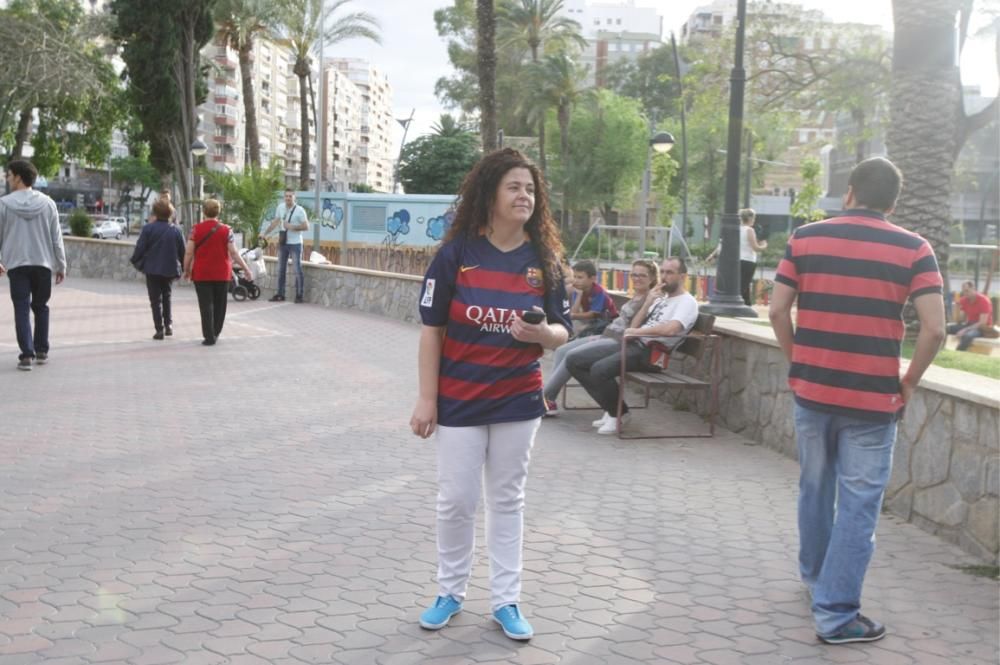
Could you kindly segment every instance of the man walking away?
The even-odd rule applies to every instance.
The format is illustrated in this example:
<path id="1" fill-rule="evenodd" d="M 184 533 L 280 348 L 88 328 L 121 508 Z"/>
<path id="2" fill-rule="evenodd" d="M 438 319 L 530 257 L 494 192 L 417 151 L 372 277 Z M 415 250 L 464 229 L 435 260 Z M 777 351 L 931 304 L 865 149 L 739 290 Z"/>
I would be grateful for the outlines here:
<path id="1" fill-rule="evenodd" d="M 926 239 L 888 222 L 902 186 L 902 175 L 889 160 L 874 157 L 858 164 L 850 175 L 842 216 L 802 226 L 793 233 L 777 272 L 769 315 L 781 349 L 790 362 L 789 383 L 795 398 L 795 425 L 801 473 L 798 509 L 800 576 L 810 592 L 817 635 L 825 643 L 836 644 L 879 640 L 885 635 L 885 626 L 859 613 L 863 580 L 874 549 L 874 536 L 884 493 L 890 475 L 897 424 L 924 371 L 932 361 L 944 337 L 943 283 L 933 251 Z M 900 349 L 904 331 L 902 311 L 908 297 L 913 302 L 921 326 L 906 374 L 900 377 Z M 791 309 L 797 301 L 798 311 L 793 331 Z"/>
<path id="2" fill-rule="evenodd" d="M 14 310 L 17 342 L 20 350 L 18 370 L 31 371 L 33 361 L 43 365 L 47 362 L 49 349 L 49 311 L 47 303 L 50 297 L 53 271 L 57 285 L 62 282 L 67 272 L 67 265 L 56 203 L 51 198 L 32 189 L 38 174 L 34 165 L 25 160 L 14 160 L 7 164 L 5 175 L 6 181 L 11 193 L 0 199 L 0 275 L 7 273 Z M 32 334 L 31 312 L 34 313 L 34 334 Z"/>

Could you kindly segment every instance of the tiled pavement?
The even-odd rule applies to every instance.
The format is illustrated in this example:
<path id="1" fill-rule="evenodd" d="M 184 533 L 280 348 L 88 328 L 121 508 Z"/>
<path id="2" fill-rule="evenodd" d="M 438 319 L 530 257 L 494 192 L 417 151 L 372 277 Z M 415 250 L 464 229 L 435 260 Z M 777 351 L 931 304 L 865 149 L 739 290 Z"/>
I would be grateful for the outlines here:
<path id="1" fill-rule="evenodd" d="M 222 339 L 213 349 L 200 346 L 193 289 L 178 289 L 175 338 L 155 343 L 142 285 L 73 279 L 54 290 L 51 363 L 26 374 L 15 370 L 12 316 L 5 294 L 0 308 L 0 664 L 317 663 L 400 665 L 412 663 L 725 664 L 845 663 L 960 665 L 998 662 L 998 584 L 954 568 L 971 562 L 961 551 L 891 517 L 884 517 L 864 596 L 865 610 L 888 624 L 890 636 L 872 645 L 822 646 L 813 636 L 804 593 L 796 578 L 794 510 L 796 463 L 723 431 L 715 440 L 624 443 L 598 436 L 588 427 L 594 412 L 580 411 L 543 422 L 529 480 L 523 605 L 538 633 L 527 645 L 511 642 L 489 621 L 485 563 L 479 557 L 466 610 L 438 634 L 417 627 L 417 614 L 434 593 L 434 470 L 432 445 L 408 434 L 407 423 L 415 391 L 417 327 L 358 313 L 306 305 L 233 302 Z"/>

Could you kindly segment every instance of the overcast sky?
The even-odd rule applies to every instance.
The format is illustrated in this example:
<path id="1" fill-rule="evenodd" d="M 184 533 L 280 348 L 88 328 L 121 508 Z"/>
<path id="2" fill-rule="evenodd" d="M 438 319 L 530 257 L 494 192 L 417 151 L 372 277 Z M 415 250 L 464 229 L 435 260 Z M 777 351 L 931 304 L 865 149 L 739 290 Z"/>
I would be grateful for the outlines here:
<path id="1" fill-rule="evenodd" d="M 434 95 L 434 83 L 440 77 L 449 75 L 452 71 L 447 55 L 445 43 L 436 33 L 433 17 L 434 10 L 451 5 L 451 0 L 357 0 L 348 6 L 355 10 L 365 10 L 381 21 L 383 41 L 382 45 L 356 40 L 341 43 L 326 51 L 329 57 L 361 57 L 373 62 L 387 73 L 393 90 L 394 111 L 397 118 L 406 118 L 414 109 L 414 122 L 410 129 L 407 140 L 428 132 L 441 113 L 446 111 Z M 823 10 L 829 18 L 839 21 L 858 21 L 881 25 L 888 31 L 892 30 L 891 0 L 801 0 L 804 6 Z M 991 67 L 992 45 L 986 40 L 967 44 L 963 57 L 963 77 L 966 83 L 982 84 L 984 94 L 996 94 L 997 78 L 995 67 Z M 697 7 L 709 4 L 711 0 L 634 0 L 637 6 L 657 8 L 664 19 L 664 38 L 668 38 L 670 30 L 676 31 Z M 402 129 L 397 126 L 396 142 L 400 141 Z"/>

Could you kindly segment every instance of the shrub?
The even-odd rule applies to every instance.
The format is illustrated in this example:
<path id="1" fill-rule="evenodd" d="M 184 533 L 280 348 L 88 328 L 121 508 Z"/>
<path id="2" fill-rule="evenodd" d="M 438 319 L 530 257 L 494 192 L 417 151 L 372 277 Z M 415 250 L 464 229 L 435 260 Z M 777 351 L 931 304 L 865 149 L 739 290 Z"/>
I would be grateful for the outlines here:
<path id="1" fill-rule="evenodd" d="M 76 237 L 90 238 L 93 232 L 93 221 L 86 211 L 77 207 L 69 215 L 68 220 L 71 234 Z"/>

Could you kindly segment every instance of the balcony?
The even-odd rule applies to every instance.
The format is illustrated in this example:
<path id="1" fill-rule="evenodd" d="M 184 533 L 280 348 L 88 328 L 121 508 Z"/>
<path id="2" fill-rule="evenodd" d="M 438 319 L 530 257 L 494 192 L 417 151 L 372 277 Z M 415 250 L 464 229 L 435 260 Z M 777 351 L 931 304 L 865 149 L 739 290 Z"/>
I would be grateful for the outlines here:
<path id="1" fill-rule="evenodd" d="M 222 115 L 217 113 L 215 116 L 215 123 L 217 126 L 230 127 L 236 127 L 237 123 L 237 118 L 226 115 Z"/>
<path id="2" fill-rule="evenodd" d="M 235 71 L 238 66 L 238 61 L 234 58 L 224 53 L 217 53 L 213 60 L 221 67 L 225 70 L 230 70 Z"/>
<path id="3" fill-rule="evenodd" d="M 231 146 L 235 145 L 236 141 L 236 137 L 234 135 L 226 134 L 221 135 L 217 134 L 212 136 L 214 144 L 218 144 Z"/>

